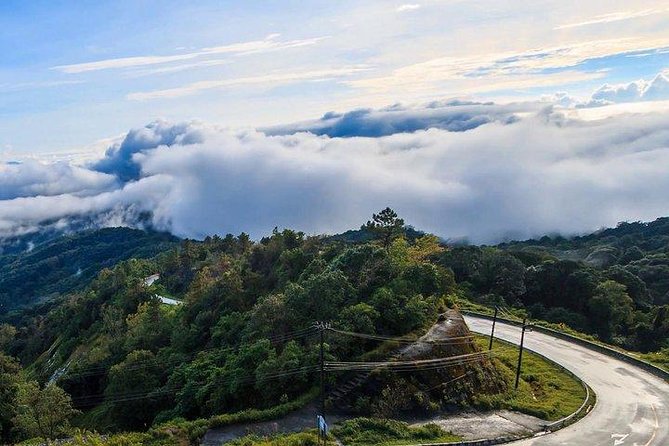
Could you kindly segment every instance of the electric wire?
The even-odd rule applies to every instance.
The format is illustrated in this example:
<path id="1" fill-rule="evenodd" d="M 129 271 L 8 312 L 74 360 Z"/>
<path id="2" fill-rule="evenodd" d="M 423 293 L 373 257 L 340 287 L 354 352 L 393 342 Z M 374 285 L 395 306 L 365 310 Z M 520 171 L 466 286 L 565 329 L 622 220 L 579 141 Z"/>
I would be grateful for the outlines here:
<path id="1" fill-rule="evenodd" d="M 339 334 L 354 337 L 365 339 L 383 341 L 387 341 L 401 343 L 419 344 L 442 345 L 462 344 L 465 340 L 470 341 L 475 337 L 471 335 L 450 337 L 446 340 L 433 341 L 429 340 L 414 339 L 403 337 L 394 337 L 352 332 L 330 328 L 329 331 Z"/>
<path id="2" fill-rule="evenodd" d="M 176 393 L 188 385 L 204 385 L 208 381 L 190 381 L 181 385 L 164 387 L 147 391 L 130 392 L 114 394 L 103 393 L 87 395 L 73 398 L 73 402 L 80 406 L 86 405 L 87 403 L 118 402 L 154 397 L 163 394 L 167 394 Z M 245 384 L 256 383 L 312 372 L 319 368 L 315 365 L 310 365 L 288 370 L 281 372 L 258 377 L 251 375 L 242 378 L 234 377 L 230 377 L 214 381 L 217 385 L 221 385 L 233 383 L 238 384 Z"/>
<path id="3" fill-rule="evenodd" d="M 324 364 L 324 369 L 331 372 L 352 370 L 367 371 L 382 369 L 398 372 L 413 371 L 425 371 L 465 365 L 482 361 L 490 352 L 477 352 L 477 353 L 425 360 L 368 362 L 343 362 L 332 361 Z M 164 387 L 148 391 L 119 394 L 101 393 L 74 398 L 75 403 L 82 405 L 89 403 L 108 402 L 112 403 L 157 397 L 177 393 L 188 385 L 199 384 L 191 381 L 175 387 Z M 394 337 L 351 332 L 327 327 L 326 330 L 342 335 L 372 340 L 417 344 L 446 345 L 454 345 L 471 343 L 473 335 L 459 336 L 440 341 L 424 341 L 403 337 Z M 221 385 L 234 383 L 240 385 L 263 382 L 317 371 L 319 366 L 313 365 L 258 377 L 253 374 L 242 378 L 234 377 L 216 380 L 216 384 Z M 267 339 L 271 342 L 279 342 L 311 336 L 320 330 L 316 325 L 303 329 L 262 339 Z M 63 375 L 68 378 L 83 377 L 106 372 L 109 368 L 105 366 L 96 366 L 82 369 L 74 373 Z M 131 371 L 148 367 L 155 359 L 137 362 L 125 370 Z M 198 351 L 197 353 L 209 351 L 221 351 L 221 348 L 211 348 Z M 181 361 L 181 358 L 174 358 L 174 361 Z M 207 382 L 199 382 L 201 386 Z"/>

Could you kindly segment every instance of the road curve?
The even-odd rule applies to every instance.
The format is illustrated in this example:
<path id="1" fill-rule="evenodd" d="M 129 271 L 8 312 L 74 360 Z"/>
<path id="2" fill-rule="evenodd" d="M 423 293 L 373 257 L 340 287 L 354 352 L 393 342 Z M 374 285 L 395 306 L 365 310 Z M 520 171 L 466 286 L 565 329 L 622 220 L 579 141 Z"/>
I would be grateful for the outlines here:
<path id="1" fill-rule="evenodd" d="M 669 446 L 669 383 L 637 367 L 574 343 L 536 331 L 525 333 L 525 348 L 541 354 L 560 364 L 585 381 L 597 394 L 597 404 L 588 416 L 576 423 L 552 434 L 510 443 L 514 445 L 535 446 Z M 518 344 L 520 340 L 520 327 L 498 322 L 495 331 L 495 337 Z M 491 321 L 466 315 L 465 320 L 472 331 L 490 335 Z"/>

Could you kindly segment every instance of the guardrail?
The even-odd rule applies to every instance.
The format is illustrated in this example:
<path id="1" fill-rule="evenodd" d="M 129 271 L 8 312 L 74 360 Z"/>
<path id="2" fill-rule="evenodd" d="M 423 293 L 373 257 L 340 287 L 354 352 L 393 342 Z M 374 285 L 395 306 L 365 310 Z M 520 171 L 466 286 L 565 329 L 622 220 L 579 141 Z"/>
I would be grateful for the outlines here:
<path id="1" fill-rule="evenodd" d="M 466 441 L 456 442 L 434 443 L 420 443 L 416 444 L 406 445 L 404 446 L 486 446 L 503 444 L 512 442 L 513 441 L 517 441 L 526 438 L 530 438 L 527 436 L 524 437 L 520 436 L 514 436 L 512 437 L 503 437 L 492 439 L 487 439 Z"/>
<path id="2" fill-rule="evenodd" d="M 533 325 L 533 330 L 539 331 L 549 335 L 581 345 L 636 366 L 664 380 L 669 381 L 669 372 L 650 363 L 612 348 L 584 339 L 553 329 L 537 325 Z M 467 310 L 461 310 L 462 314 L 493 320 L 492 316 L 485 314 Z M 498 317 L 497 319 L 509 324 L 520 326 L 520 322 Z"/>
<path id="3" fill-rule="evenodd" d="M 545 425 L 544 427 L 545 431 L 551 431 L 557 430 L 564 427 L 574 421 L 576 417 L 582 415 L 584 411 L 589 412 L 593 405 L 587 405 L 590 401 L 591 397 L 590 388 L 584 381 L 579 379 L 581 382 L 586 392 L 586 396 L 581 406 L 573 413 L 561 419 Z"/>

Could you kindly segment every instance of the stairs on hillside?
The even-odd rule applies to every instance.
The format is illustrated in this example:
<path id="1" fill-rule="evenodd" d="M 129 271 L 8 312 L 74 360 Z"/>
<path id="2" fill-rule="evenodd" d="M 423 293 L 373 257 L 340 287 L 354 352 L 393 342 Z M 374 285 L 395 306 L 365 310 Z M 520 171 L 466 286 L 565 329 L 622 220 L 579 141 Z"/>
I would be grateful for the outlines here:
<path id="1" fill-rule="evenodd" d="M 353 391 L 364 383 L 368 379 L 372 372 L 371 370 L 358 373 L 353 377 L 351 379 L 340 385 L 330 392 L 325 402 L 331 407 L 335 407 L 341 410 L 347 411 L 353 409 L 349 401 L 344 405 L 340 405 L 341 401 Z M 386 358 L 386 361 L 397 361 L 407 347 L 403 347 L 394 351 L 391 355 Z"/>

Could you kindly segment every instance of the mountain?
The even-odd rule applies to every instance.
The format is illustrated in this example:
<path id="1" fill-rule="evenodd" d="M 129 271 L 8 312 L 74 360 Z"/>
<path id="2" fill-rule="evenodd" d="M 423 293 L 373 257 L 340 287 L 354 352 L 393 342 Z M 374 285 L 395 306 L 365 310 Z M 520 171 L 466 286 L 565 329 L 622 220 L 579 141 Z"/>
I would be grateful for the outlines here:
<path id="1" fill-rule="evenodd" d="M 633 350 L 647 352 L 669 347 L 669 218 L 665 217 L 651 222 L 620 223 L 617 227 L 602 230 L 579 237 L 546 236 L 539 239 L 505 243 L 495 246 L 477 246 L 453 247 L 442 257 L 442 265 L 453 270 L 457 282 L 464 286 L 470 299 L 489 306 L 514 307 L 531 318 L 551 322 L 594 335 L 605 341 Z"/>
<path id="2" fill-rule="evenodd" d="M 359 230 L 349 230 L 339 234 L 333 235 L 328 237 L 328 240 L 342 242 L 351 244 L 368 242 L 372 241 L 377 237 L 374 233 L 363 225 Z M 425 235 L 425 232 L 418 230 L 411 226 L 405 226 L 403 229 L 403 234 L 406 239 L 410 241 L 413 241 Z"/>
<path id="3" fill-rule="evenodd" d="M 502 244 L 499 247 L 526 259 L 528 255 L 549 255 L 561 260 L 570 260 L 582 262 L 589 266 L 599 269 L 621 268 L 642 280 L 650 295 L 650 300 L 658 305 L 669 303 L 669 217 L 663 217 L 651 222 L 621 222 L 616 227 L 601 230 L 587 235 L 570 238 L 545 236 L 540 239 Z"/>
<path id="4" fill-rule="evenodd" d="M 130 258 L 149 258 L 173 246 L 178 242 L 177 238 L 168 234 L 124 228 L 108 228 L 104 229 L 84 231 L 51 239 L 49 235 L 34 235 L 30 239 L 18 238 L 5 243 L 5 253 L 0 256 L 0 315 L 14 309 L 34 304 L 83 287 L 104 268 L 112 266 L 120 261 Z M 19 252 L 19 246 L 26 246 Z"/>
<path id="5" fill-rule="evenodd" d="M 33 303 L 36 296 L 65 294 L 50 305 L 23 312 L 4 327 L 4 350 L 19 361 L 36 380 L 59 384 L 83 413 L 76 421 L 78 426 L 103 431 L 143 429 L 177 419 L 193 420 L 191 427 L 224 413 L 256 413 L 307 398 L 318 379 L 321 344 L 330 364 L 328 409 L 359 415 L 405 416 L 466 407 L 505 407 L 511 398 L 514 360 L 509 364 L 485 357 L 455 312 L 463 297 L 480 304 L 516 307 L 512 310 L 590 333 L 605 341 L 646 352 L 669 350 L 669 309 L 656 300 L 664 276 L 650 276 L 644 263 L 666 258 L 666 218 L 652 223 L 630 223 L 572 240 L 555 237 L 495 246 L 447 246 L 435 236 L 414 237 L 393 221 L 384 228 L 398 229 L 390 240 L 379 233 L 373 241 L 354 242 L 365 230 L 346 233 L 349 240 L 278 229 L 256 242 L 246 235 L 177 241 L 169 235 L 113 228 L 54 239 L 19 255 L 3 257 L 0 267 L 3 290 L 19 291 Z M 475 355 L 471 362 L 459 363 L 438 372 L 415 363 L 452 355 Z M 391 369 L 369 373 L 370 363 L 398 359 L 405 361 L 397 371 L 417 366 L 413 375 L 394 376 Z M 596 249 L 612 249 L 615 264 L 605 266 L 585 261 Z M 328 321 L 331 328 L 320 334 L 315 321 Z M 532 389 L 542 377 L 531 374 L 525 384 Z M 548 393 L 542 391 L 527 398 L 541 403 Z M 94 270 L 117 263 L 95 275 Z M 575 259 L 559 258 L 570 253 Z"/>

